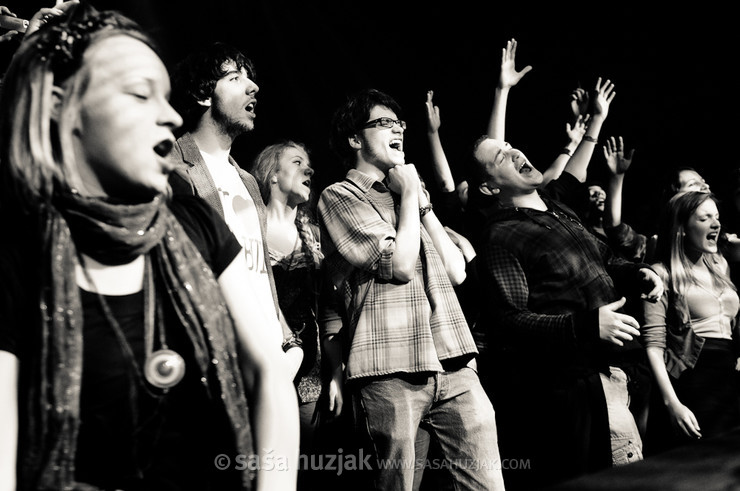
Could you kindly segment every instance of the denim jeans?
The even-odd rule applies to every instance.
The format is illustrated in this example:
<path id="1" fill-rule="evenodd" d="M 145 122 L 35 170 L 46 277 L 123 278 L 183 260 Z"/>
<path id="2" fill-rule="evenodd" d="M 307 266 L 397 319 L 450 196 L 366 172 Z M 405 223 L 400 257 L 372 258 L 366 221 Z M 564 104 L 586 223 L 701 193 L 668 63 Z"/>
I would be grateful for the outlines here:
<path id="1" fill-rule="evenodd" d="M 368 438 L 376 459 L 375 488 L 379 490 L 412 490 L 415 467 L 424 466 L 448 469 L 456 489 L 483 490 L 504 490 L 493 406 L 483 389 L 475 371 L 467 366 L 453 371 L 415 374 L 395 374 L 357 382 L 352 394 L 357 423 Z M 441 450 L 441 458 L 427 462 L 424 455 L 417 461 L 414 448 L 417 431 L 421 424 L 437 441 Z"/>
<path id="2" fill-rule="evenodd" d="M 613 466 L 618 466 L 638 461 L 643 459 L 642 448 L 642 440 L 633 416 L 629 409 L 630 398 L 627 386 L 628 378 L 624 371 L 617 367 L 610 366 L 610 375 L 600 374 L 601 379 L 607 404 L 611 441 Z"/>

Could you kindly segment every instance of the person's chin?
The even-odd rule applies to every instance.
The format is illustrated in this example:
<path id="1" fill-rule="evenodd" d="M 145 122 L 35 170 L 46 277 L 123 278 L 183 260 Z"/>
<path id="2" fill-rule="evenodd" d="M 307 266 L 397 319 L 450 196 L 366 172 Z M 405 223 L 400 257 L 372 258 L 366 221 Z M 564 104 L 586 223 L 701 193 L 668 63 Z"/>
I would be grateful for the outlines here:
<path id="1" fill-rule="evenodd" d="M 231 124 L 229 133 L 233 136 L 238 136 L 238 135 L 250 132 L 254 130 L 254 121 L 251 119 L 244 119 L 235 124 Z"/>
<path id="2" fill-rule="evenodd" d="M 143 195 L 148 195 L 152 199 L 156 196 L 161 194 L 165 194 L 169 192 L 169 174 L 166 174 L 159 176 L 155 179 L 147 186 L 143 187 L 141 191 Z"/>

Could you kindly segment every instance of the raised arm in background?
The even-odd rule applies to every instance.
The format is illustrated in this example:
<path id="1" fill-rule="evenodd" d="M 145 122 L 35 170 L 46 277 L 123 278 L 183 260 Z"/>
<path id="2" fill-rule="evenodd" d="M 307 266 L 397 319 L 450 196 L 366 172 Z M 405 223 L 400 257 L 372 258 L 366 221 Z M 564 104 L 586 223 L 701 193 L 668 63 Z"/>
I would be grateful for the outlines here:
<path id="1" fill-rule="evenodd" d="M 610 105 L 616 94 L 614 90 L 614 85 L 609 79 L 602 83 L 602 79 L 600 76 L 596 82 L 592 113 L 584 136 L 572 156 L 568 161 L 564 169 L 575 177 L 581 182 L 585 182 L 587 175 L 587 170 L 602 126 L 607 117 Z"/>
<path id="2" fill-rule="evenodd" d="M 625 154 L 623 138 L 620 135 L 617 140 L 613 136 L 608 138 L 603 146 L 603 151 L 609 173 L 609 178 L 607 184 L 607 196 L 605 204 L 604 223 L 604 227 L 616 227 L 622 223 L 622 194 L 624 177 L 632 162 L 635 150 L 634 148 Z"/>
<path id="3" fill-rule="evenodd" d="M 557 179 L 561 174 L 573 153 L 580 143 L 586 131 L 588 122 L 591 115 L 587 114 L 584 116 L 579 114 L 571 125 L 570 121 L 566 123 L 566 132 L 569 141 L 560 151 L 558 155 L 551 165 L 543 172 L 543 181 L 540 187 L 543 188 L 551 181 Z"/>
<path id="4" fill-rule="evenodd" d="M 635 152 L 634 148 L 625 153 L 623 139 L 620 135 L 617 140 L 613 137 L 608 138 L 603 148 L 604 155 L 609 173 L 603 217 L 603 228 L 611 246 L 617 253 L 629 260 L 640 262 L 644 260 L 646 251 L 647 237 L 634 230 L 630 225 L 623 222 L 622 216 L 623 183 L 625 174 L 630 167 Z"/>
<path id="5" fill-rule="evenodd" d="M 433 104 L 433 89 L 427 92 L 426 106 L 427 112 L 427 135 L 429 140 L 434 176 L 440 190 L 447 193 L 455 190 L 455 182 L 439 136 L 439 130 L 441 123 L 439 107 Z"/>
<path id="6" fill-rule="evenodd" d="M 492 138 L 505 141 L 505 121 L 508 96 L 510 88 L 518 84 L 522 77 L 532 70 L 532 66 L 528 65 L 520 71 L 516 71 L 515 64 L 517 41 L 512 38 L 502 50 L 501 66 L 499 80 L 498 84 L 495 90 L 493 107 L 488 128 L 488 136 Z"/>

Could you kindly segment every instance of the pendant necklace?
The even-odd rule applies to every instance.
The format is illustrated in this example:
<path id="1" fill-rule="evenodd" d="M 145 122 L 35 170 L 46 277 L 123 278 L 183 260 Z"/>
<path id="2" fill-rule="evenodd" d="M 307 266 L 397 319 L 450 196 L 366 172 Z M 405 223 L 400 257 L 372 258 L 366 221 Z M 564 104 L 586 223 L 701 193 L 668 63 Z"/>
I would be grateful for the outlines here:
<path id="1" fill-rule="evenodd" d="M 125 355 L 129 360 L 142 386 L 151 393 L 144 381 L 166 393 L 183 379 L 185 372 L 185 363 L 182 356 L 167 346 L 161 304 L 156 302 L 151 261 L 147 254 L 145 258 L 144 299 L 144 328 L 145 356 L 143 376 L 134 354 L 119 324 L 115 318 L 104 296 L 100 293 L 84 263 L 84 259 L 80 256 L 80 262 L 87 281 L 94 289 L 104 315 L 114 332 Z M 159 348 L 154 352 L 154 345 L 155 329 L 158 333 Z"/>

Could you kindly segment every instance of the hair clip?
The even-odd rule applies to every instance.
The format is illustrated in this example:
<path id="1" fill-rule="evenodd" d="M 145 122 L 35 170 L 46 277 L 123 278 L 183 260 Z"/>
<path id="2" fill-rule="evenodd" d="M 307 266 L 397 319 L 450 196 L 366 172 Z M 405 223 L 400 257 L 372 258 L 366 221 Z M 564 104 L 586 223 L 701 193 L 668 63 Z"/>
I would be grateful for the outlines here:
<path id="1" fill-rule="evenodd" d="M 66 16 L 60 16 L 49 19 L 47 23 L 41 26 L 37 32 L 39 38 L 36 42 L 35 46 L 41 60 L 50 62 L 56 78 L 64 79 L 76 68 L 93 34 L 109 27 L 118 27 L 125 28 L 115 16 L 107 12 L 100 12 L 80 5 L 69 10 Z"/>

